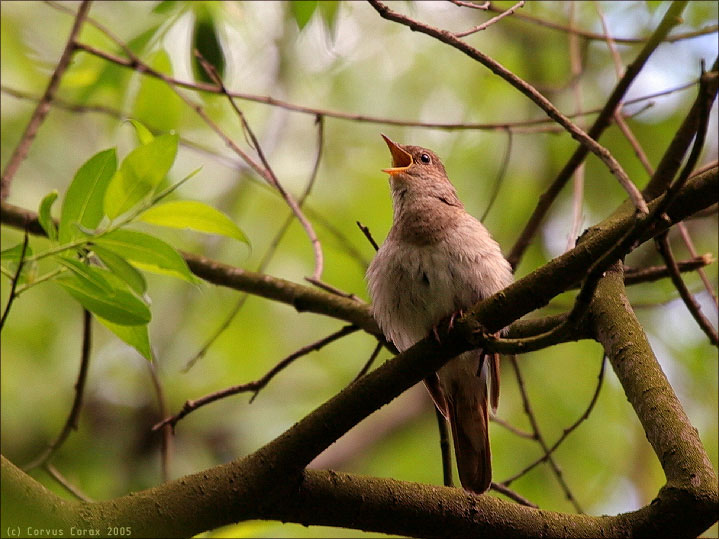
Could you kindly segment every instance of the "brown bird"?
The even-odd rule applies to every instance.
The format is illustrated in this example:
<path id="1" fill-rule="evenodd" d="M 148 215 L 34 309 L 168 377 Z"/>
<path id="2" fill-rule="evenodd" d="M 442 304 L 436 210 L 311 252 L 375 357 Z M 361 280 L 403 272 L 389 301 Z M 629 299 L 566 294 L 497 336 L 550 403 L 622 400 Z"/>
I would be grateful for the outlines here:
<path id="1" fill-rule="evenodd" d="M 509 285 L 513 280 L 511 267 L 502 254 L 499 246 L 482 224 L 466 212 L 437 155 L 431 151 L 417 146 L 401 145 L 382 135 L 392 155 L 392 168 L 383 169 L 389 176 L 393 205 L 393 223 L 387 238 L 368 268 L 367 275 L 373 315 L 385 335 L 402 352 L 437 328 L 439 322 L 458 313 Z M 478 493 L 486 491 L 491 483 L 491 458 L 488 431 L 488 403 L 496 410 L 499 396 L 499 359 L 496 354 L 486 355 L 480 350 L 472 350 L 451 359 L 437 372 L 424 380 L 434 403 L 451 425 L 459 476 L 464 489 Z"/>

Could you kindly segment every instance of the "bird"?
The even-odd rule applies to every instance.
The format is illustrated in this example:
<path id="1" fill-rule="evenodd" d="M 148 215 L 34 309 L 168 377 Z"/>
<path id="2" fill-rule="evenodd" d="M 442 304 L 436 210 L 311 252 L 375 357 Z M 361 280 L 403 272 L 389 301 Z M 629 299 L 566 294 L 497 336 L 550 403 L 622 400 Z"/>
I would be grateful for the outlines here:
<path id="1" fill-rule="evenodd" d="M 386 239 L 369 265 L 366 275 L 373 316 L 384 335 L 401 352 L 432 333 L 443 320 L 449 319 L 449 324 L 471 306 L 501 290 L 513 282 L 512 268 L 502 254 L 500 247 L 483 224 L 466 211 L 439 158 L 433 151 L 417 146 L 400 144 L 381 134 L 392 156 L 392 168 L 381 169 L 388 174 L 393 208 L 393 222 Z M 460 482 L 465 490 L 479 494 L 490 488 L 492 475 L 489 436 L 489 405 L 495 412 L 499 399 L 499 356 L 478 349 L 465 352 L 451 359 L 435 373 L 425 378 L 424 382 L 436 407 L 450 424 Z"/>

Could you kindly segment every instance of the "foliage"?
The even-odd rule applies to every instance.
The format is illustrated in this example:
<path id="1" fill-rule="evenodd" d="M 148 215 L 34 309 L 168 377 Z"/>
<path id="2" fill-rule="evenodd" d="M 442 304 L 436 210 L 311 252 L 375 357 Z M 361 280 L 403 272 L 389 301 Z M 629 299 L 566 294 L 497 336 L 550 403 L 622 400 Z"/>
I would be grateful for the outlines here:
<path id="1" fill-rule="evenodd" d="M 178 142 L 177 134 L 154 137 L 140 122 L 132 121 L 141 144 L 127 155 L 117 167 L 116 148 L 99 151 L 79 168 L 64 197 L 58 226 L 51 218 L 51 208 L 59 193 L 54 190 L 42 199 L 38 213 L 40 223 L 51 242 L 47 250 L 23 256 L 19 244 L 1 253 L 15 268 L 3 267 L 3 274 L 22 280 L 23 286 L 15 291 L 18 295 L 42 282 L 54 280 L 110 330 L 150 361 L 152 357 L 147 330 L 151 317 L 145 279 L 136 267 L 181 278 L 193 284 L 197 281 L 178 252 L 160 238 L 124 228 L 138 220 L 159 225 L 223 234 L 247 242 L 247 238 L 229 218 L 206 204 L 192 201 L 177 201 L 157 204 L 195 173 L 187 177 L 177 184 L 163 190 L 157 189 L 175 160 Z M 43 275 L 28 277 L 28 270 L 47 257 L 52 261 Z"/>

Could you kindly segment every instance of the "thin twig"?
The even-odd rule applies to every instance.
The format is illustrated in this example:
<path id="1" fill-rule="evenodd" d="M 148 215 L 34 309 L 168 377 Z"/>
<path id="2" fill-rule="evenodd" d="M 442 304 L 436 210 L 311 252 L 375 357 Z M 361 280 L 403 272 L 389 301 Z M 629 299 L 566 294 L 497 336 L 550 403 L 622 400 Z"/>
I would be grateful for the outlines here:
<path id="1" fill-rule="evenodd" d="M 624 95 L 633 81 L 643 68 L 647 60 L 668 33 L 680 21 L 679 17 L 685 6 L 684 2 L 673 2 L 665 14 L 660 24 L 615 87 L 596 120 L 587 134 L 594 139 L 598 139 L 611 122 L 615 108 L 621 102 Z M 585 146 L 579 146 L 545 192 L 540 197 L 538 203 L 524 228 L 507 257 L 512 267 L 516 268 L 523 255 L 537 231 L 542 221 L 556 198 L 577 167 L 585 160 L 589 149 Z"/>
<path id="2" fill-rule="evenodd" d="M 249 295 L 245 292 L 240 297 L 231 312 L 197 352 L 187 362 L 182 372 L 188 372 L 197 361 L 204 357 L 211 346 L 229 327 L 232 322 L 243 307 Z M 318 129 L 318 137 L 316 157 L 308 182 L 302 194 L 298 200 L 298 205 L 302 208 L 309 195 L 314 184 L 324 147 L 324 124 L 322 116 L 317 115 L 316 122 Z M 256 269 L 257 272 L 264 272 L 275 253 L 279 244 L 294 220 L 295 215 L 291 210 L 284 222 L 273 238 Z M 268 187 L 274 193 L 278 192 Z"/>
<path id="3" fill-rule="evenodd" d="M 480 219 L 483 223 L 497 198 L 502 183 L 509 165 L 513 143 L 512 131 L 508 129 L 506 130 L 507 136 L 507 142 L 503 159 L 498 172 L 487 206 Z"/>
<path id="4" fill-rule="evenodd" d="M 312 226 L 291 194 L 284 189 L 266 158 L 257 138 L 246 119 L 245 115 L 237 105 L 225 86 L 221 78 L 214 67 L 195 49 L 195 55 L 199 60 L 201 65 L 210 78 L 217 84 L 221 91 L 225 95 L 240 120 L 244 131 L 249 137 L 251 141 L 251 145 L 255 150 L 266 171 L 265 178 L 278 190 L 301 224 L 310 240 L 314 250 L 315 264 L 312 278 L 320 281 L 323 270 L 323 254 L 321 244 Z"/>
<path id="5" fill-rule="evenodd" d="M 677 264 L 668 241 L 668 231 L 666 231 L 655 238 L 655 244 L 658 251 L 664 260 L 669 269 L 672 282 L 679 293 L 687 308 L 699 326 L 709 339 L 712 344 L 719 347 L 719 336 L 707 318 L 701 313 L 701 308 L 687 288 L 682 278 Z"/>
<path id="6" fill-rule="evenodd" d="M 4 326 L 4 324 L 8 316 L 13 303 L 16 297 L 17 297 L 16 292 L 17 287 L 25 261 L 29 240 L 29 233 L 27 228 L 25 228 L 23 242 L 17 267 L 12 279 L 7 303 L 0 319 L 0 331 Z"/>
<path id="7" fill-rule="evenodd" d="M 585 39 L 605 41 L 607 36 L 600 34 L 586 31 L 563 25 L 525 13 L 518 13 L 514 18 L 542 26 L 565 33 L 573 33 Z M 678 41 L 702 36 L 714 33 L 719 29 L 719 25 L 710 25 L 700 30 L 683 33 L 672 36 L 665 36 L 662 41 L 671 43 Z M 650 38 L 634 38 L 618 37 L 613 40 L 621 44 L 639 44 L 646 43 Z M 503 9 L 490 4 L 488 10 L 501 13 Z"/>
<path id="8" fill-rule="evenodd" d="M 716 71 L 705 73 L 700 77 L 699 94 L 699 101 L 704 105 L 699 108 L 707 113 L 700 114 L 699 121 L 692 149 L 682 170 L 677 178 L 670 186 L 665 195 L 661 200 L 655 211 L 660 216 L 670 207 L 679 192 L 690 177 L 703 149 L 705 139 L 709 120 L 709 111 L 706 105 L 713 101 L 716 91 L 716 84 L 719 73 Z M 702 71 L 704 67 L 702 64 Z"/>
<path id="9" fill-rule="evenodd" d="M 490 19 L 484 23 L 474 27 L 466 31 L 453 34 L 455 37 L 460 38 L 484 30 L 490 26 L 496 23 L 503 18 L 514 13 L 518 9 L 525 5 L 525 0 L 520 0 L 519 2 L 507 10 L 494 17 Z"/>
<path id="10" fill-rule="evenodd" d="M 82 407 L 91 353 L 92 333 L 92 314 L 87 310 L 83 308 L 83 331 L 80 368 L 75 386 L 75 395 L 72 407 L 64 425 L 61 431 L 57 437 L 41 455 L 23 468 L 27 471 L 36 468 L 45 464 L 64 443 L 73 429 L 77 431 L 79 415 Z"/>
<path id="11" fill-rule="evenodd" d="M 713 168 L 719 167 L 719 160 L 713 160 L 693 170 L 690 177 L 693 177 Z"/>
<path id="12" fill-rule="evenodd" d="M 79 500 L 81 501 L 90 503 L 94 501 L 94 500 L 87 496 L 68 480 L 50 463 L 46 462 L 43 466 L 43 469 L 71 494 Z"/>
<path id="13" fill-rule="evenodd" d="M 228 93 L 234 98 L 268 105 L 303 114 L 317 115 L 354 122 L 448 130 L 502 130 L 509 128 L 518 133 L 534 133 L 539 130 L 527 127 L 555 123 L 551 118 L 541 118 L 520 121 L 492 123 L 458 122 L 425 122 L 344 112 L 301 105 L 281 100 L 273 97 L 232 91 Z M 141 67 L 132 60 L 125 59 L 100 50 L 84 43 L 77 43 L 76 48 L 125 68 L 138 70 L 144 74 L 164 81 L 169 84 L 205 93 L 218 94 L 222 93 L 215 85 L 185 81 L 160 73 L 145 65 Z M 628 100 L 624 104 L 632 104 L 690 88 L 697 83 L 693 81 L 673 88 Z M 586 110 L 583 115 L 599 114 L 601 108 Z M 96 106 L 98 113 L 102 107 Z M 574 115 L 567 115 L 570 119 Z"/>
<path id="14" fill-rule="evenodd" d="M 146 362 L 147 364 L 156 398 L 160 418 L 166 417 L 170 414 L 161 380 L 157 372 L 157 361 L 153 356 L 153 361 Z M 172 428 L 168 425 L 162 428 L 161 457 L 161 468 L 163 481 L 168 481 L 172 475 L 170 471 L 172 452 Z"/>
<path id="15" fill-rule="evenodd" d="M 632 147 L 639 160 L 650 177 L 653 173 L 653 169 L 646 154 L 625 120 L 622 113 L 622 104 L 619 104 L 614 112 L 614 121 L 627 139 Z M 609 30 L 604 13 L 599 2 L 595 1 L 594 4 L 600 20 L 606 38 L 606 42 L 611 54 L 618 81 L 622 77 L 624 69 L 621 58 L 614 41 Z"/>
<path id="16" fill-rule="evenodd" d="M 355 221 L 357 225 L 370 243 L 374 247 L 375 251 L 379 251 L 379 246 L 372 236 L 370 231 L 368 227 L 364 225 L 359 221 Z"/>
<path id="17" fill-rule="evenodd" d="M 413 121 L 363 115 L 309 107 L 277 101 L 273 97 L 229 92 L 235 98 L 255 102 L 300 113 L 331 117 L 336 119 L 359 122 L 434 129 L 455 130 L 479 130 L 498 131 L 509 129 L 518 134 L 531 134 L 551 130 L 559 132 L 564 131 L 559 126 L 540 127 L 545 124 L 555 124 L 550 118 L 538 118 L 529 120 L 494 123 L 448 123 Z M 54 106 L 75 112 L 94 112 L 108 115 L 117 118 L 125 118 L 120 110 L 101 105 L 82 105 L 56 97 L 53 102 Z M 624 101 L 623 105 L 632 105 L 692 88 L 697 84 L 697 79 L 681 85 Z M 38 102 L 41 97 L 4 85 L 0 85 L 1 91 L 17 98 Z M 571 118 L 588 116 L 601 112 L 601 107 L 586 110 L 578 114 L 567 114 Z M 188 83 L 167 77 L 168 81 L 174 81 L 179 86 L 192 87 L 193 83 Z M 191 141 L 185 140 L 187 144 L 207 152 L 211 151 Z M 217 93 L 204 88 L 195 88 L 198 92 Z M 121 59 L 120 66 L 130 68 L 129 63 Z M 153 72 L 144 74 L 164 80 Z M 652 105 L 651 101 L 645 108 Z M 634 111 L 631 116 L 639 113 Z"/>
<path id="18" fill-rule="evenodd" d="M 680 168 L 685 155 L 694 139 L 702 117 L 709 114 L 715 100 L 719 86 L 719 79 L 715 75 L 712 79 L 704 76 L 699 81 L 699 87 L 693 104 L 679 127 L 675 132 L 654 173 L 643 190 L 647 199 L 651 200 L 665 193 Z M 711 71 L 716 75 L 719 70 L 719 55 L 713 63 Z M 711 94 L 708 100 L 705 95 L 705 91 Z"/>
<path id="19" fill-rule="evenodd" d="M 361 369 L 352 381 L 352 383 L 358 380 L 368 372 L 384 345 L 384 343 L 379 339 L 372 353 Z"/>
<path id="20" fill-rule="evenodd" d="M 597 401 L 603 382 L 606 361 L 603 354 L 597 385 L 589 404 L 585 410 L 573 424 L 564 429 L 558 440 L 546 451 L 544 455 L 523 469 L 501 483 L 506 486 L 510 485 L 514 481 L 526 474 L 533 468 L 549 459 L 551 455 L 568 436 L 572 432 L 585 420 L 588 418 Z"/>
<path id="21" fill-rule="evenodd" d="M 320 349 L 326 345 L 358 330 L 357 326 L 349 325 L 321 339 L 299 349 L 283 359 L 259 379 L 243 384 L 233 386 L 214 392 L 195 400 L 187 400 L 180 412 L 173 416 L 167 417 L 153 426 L 152 430 L 157 430 L 169 424 L 174 430 L 175 425 L 188 414 L 205 405 L 229 396 L 245 392 L 254 392 L 249 402 L 252 403 L 258 394 L 272 379 L 276 375 L 298 358 Z"/>
<path id="22" fill-rule="evenodd" d="M 419 31 L 455 48 L 485 66 L 527 97 L 543 110 L 547 115 L 563 127 L 576 140 L 584 147 L 596 155 L 603 162 L 625 190 L 639 212 L 644 214 L 648 213 L 648 208 L 641 193 L 631 181 L 619 163 L 610 152 L 558 110 L 554 105 L 533 86 L 510 71 L 487 55 L 446 31 L 420 22 L 394 11 L 378 0 L 367 0 L 383 18 L 405 25 L 415 31 Z"/>
<path id="23" fill-rule="evenodd" d="M 452 124 L 417 122 L 407 122 L 390 118 L 378 118 L 364 115 L 350 114 L 302 106 L 286 102 L 267 96 L 260 96 L 235 92 L 230 92 L 231 97 L 263 103 L 298 112 L 310 114 L 327 116 L 361 122 L 383 123 L 389 125 L 395 125 L 429 127 L 448 129 L 502 129 L 508 127 L 513 127 L 512 124 Z M 140 66 L 139 61 L 126 44 L 106 28 L 93 19 L 88 17 L 87 22 L 93 25 L 124 50 L 131 61 L 116 57 L 80 43 L 76 43 L 76 47 L 115 63 L 134 69 L 141 67 L 143 72 L 151 76 L 159 78 L 168 83 L 199 91 L 215 93 L 222 93 L 214 84 L 181 81 L 165 75 L 154 70 L 145 65 Z M 716 25 L 697 32 L 692 32 L 675 36 L 665 41 L 671 41 L 704 35 L 716 31 Z M 448 0 L 458 5 L 466 5 L 473 8 L 499 10 L 491 6 L 489 2 L 479 5 L 459 0 Z M 71 14 L 72 11 L 54 2 L 46 2 L 51 6 Z M 603 35 L 591 35 L 591 39 L 604 39 Z M 644 43 L 644 39 L 632 39 L 631 42 Z M 538 119 L 534 123 L 546 123 L 547 119 Z M 598 111 L 587 111 L 587 114 L 597 112 Z M 627 40 L 615 39 L 626 42 Z"/>
<path id="24" fill-rule="evenodd" d="M 443 477 L 443 485 L 449 487 L 453 487 L 452 462 L 451 450 L 449 440 L 449 434 L 447 426 L 447 420 L 437 407 L 433 405 L 438 427 L 440 446 Z"/>
<path id="25" fill-rule="evenodd" d="M 666 266 L 653 266 L 642 268 L 631 268 L 625 267 L 624 271 L 625 281 L 625 286 L 634 285 L 639 283 L 650 282 L 665 278 L 670 276 L 670 269 Z M 686 272 L 695 271 L 713 263 L 714 261 L 710 252 L 703 255 L 694 257 L 688 260 L 677 262 L 677 266 L 680 272 Z"/>
<path id="26" fill-rule="evenodd" d="M 486 1 L 481 4 L 477 4 L 473 2 L 461 0 L 447 0 L 451 3 L 460 7 L 466 7 L 476 9 L 487 10 L 492 2 L 489 0 Z"/>
<path id="27" fill-rule="evenodd" d="M 576 247 L 576 241 L 583 219 L 583 205 L 585 170 L 585 165 L 583 161 L 576 169 L 573 175 L 572 210 L 572 221 L 567 240 L 566 251 Z M 582 90 L 579 77 L 583 71 L 578 37 L 575 32 L 569 32 L 568 39 L 571 75 L 571 83 L 575 109 L 575 113 L 581 113 L 583 106 L 583 99 Z M 570 28 L 574 29 L 575 21 L 576 1 L 571 1 L 569 20 Z M 582 129 L 586 129 L 585 123 L 578 118 L 577 122 Z"/>
<path id="28" fill-rule="evenodd" d="M 108 37 L 112 41 L 119 46 L 128 57 L 132 58 L 136 57 L 127 44 L 125 43 L 106 26 L 102 24 L 92 17 L 88 15 L 84 20 L 90 25 L 94 26 Z M 63 2 L 57 2 L 49 0 L 45 0 L 44 3 L 56 10 L 61 11 L 67 14 L 75 16 L 75 12 L 70 8 L 63 4 Z"/>
<path id="29" fill-rule="evenodd" d="M 528 394 L 526 390 L 520 368 L 515 355 L 509 356 L 517 381 L 525 412 L 530 422 L 531 427 L 537 441 L 540 445 L 544 453 L 544 460 L 548 461 L 565 495 L 577 512 L 582 513 L 584 512 L 569 488 L 558 465 L 553 458 L 541 432 L 530 402 Z M 503 486 L 508 486 L 514 478 L 502 482 Z"/>
<path id="30" fill-rule="evenodd" d="M 70 64 L 71 57 L 76 48 L 76 40 L 91 4 L 91 0 L 83 0 L 78 10 L 69 36 L 62 54 L 51 76 L 50 80 L 27 125 L 17 145 L 13 151 L 3 171 L 0 183 L 0 199 L 6 200 L 9 195 L 11 183 L 20 165 L 25 158 L 36 135 L 39 128 L 48 114 L 53 100 L 61 79 Z"/>
<path id="31" fill-rule="evenodd" d="M 683 240 L 683 241 L 692 257 L 696 258 L 698 257 L 697 252 L 688 230 L 684 222 L 680 222 L 677 227 Z M 713 300 L 717 312 L 719 312 L 719 302 L 713 286 L 709 280 L 702 266 L 697 268 L 697 272 L 701 279 L 707 292 Z M 681 266 L 680 264 L 680 271 L 684 271 Z M 712 262 L 710 259 L 709 261 L 706 265 Z M 707 257 L 706 253 L 703 257 Z"/>
<path id="32" fill-rule="evenodd" d="M 522 505 L 529 506 L 529 507 L 538 508 L 538 505 L 531 502 L 514 491 L 510 489 L 505 485 L 501 483 L 491 482 L 491 489 L 502 494 L 515 501 Z"/>
<path id="33" fill-rule="evenodd" d="M 305 277 L 306 281 L 324 290 L 333 294 L 353 300 L 359 302 L 363 303 L 365 302 L 353 293 L 346 292 L 334 286 L 312 277 Z"/>
<path id="34" fill-rule="evenodd" d="M 512 425 L 506 421 L 495 415 L 491 415 L 489 420 L 503 427 L 509 431 L 520 437 L 527 439 L 535 440 L 537 439 L 536 434 L 527 432 Z"/>

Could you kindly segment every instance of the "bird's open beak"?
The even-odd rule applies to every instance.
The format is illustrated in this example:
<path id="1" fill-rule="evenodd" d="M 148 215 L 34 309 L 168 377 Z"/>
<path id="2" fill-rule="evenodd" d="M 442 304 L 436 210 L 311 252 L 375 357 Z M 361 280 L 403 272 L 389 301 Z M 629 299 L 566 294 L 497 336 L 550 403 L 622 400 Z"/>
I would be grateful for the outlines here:
<path id="1" fill-rule="evenodd" d="M 400 145 L 396 143 L 383 134 L 381 134 L 387 145 L 392 155 L 392 167 L 383 169 L 381 170 L 391 175 L 393 175 L 401 173 L 407 170 L 413 163 L 412 156 L 400 147 Z"/>

